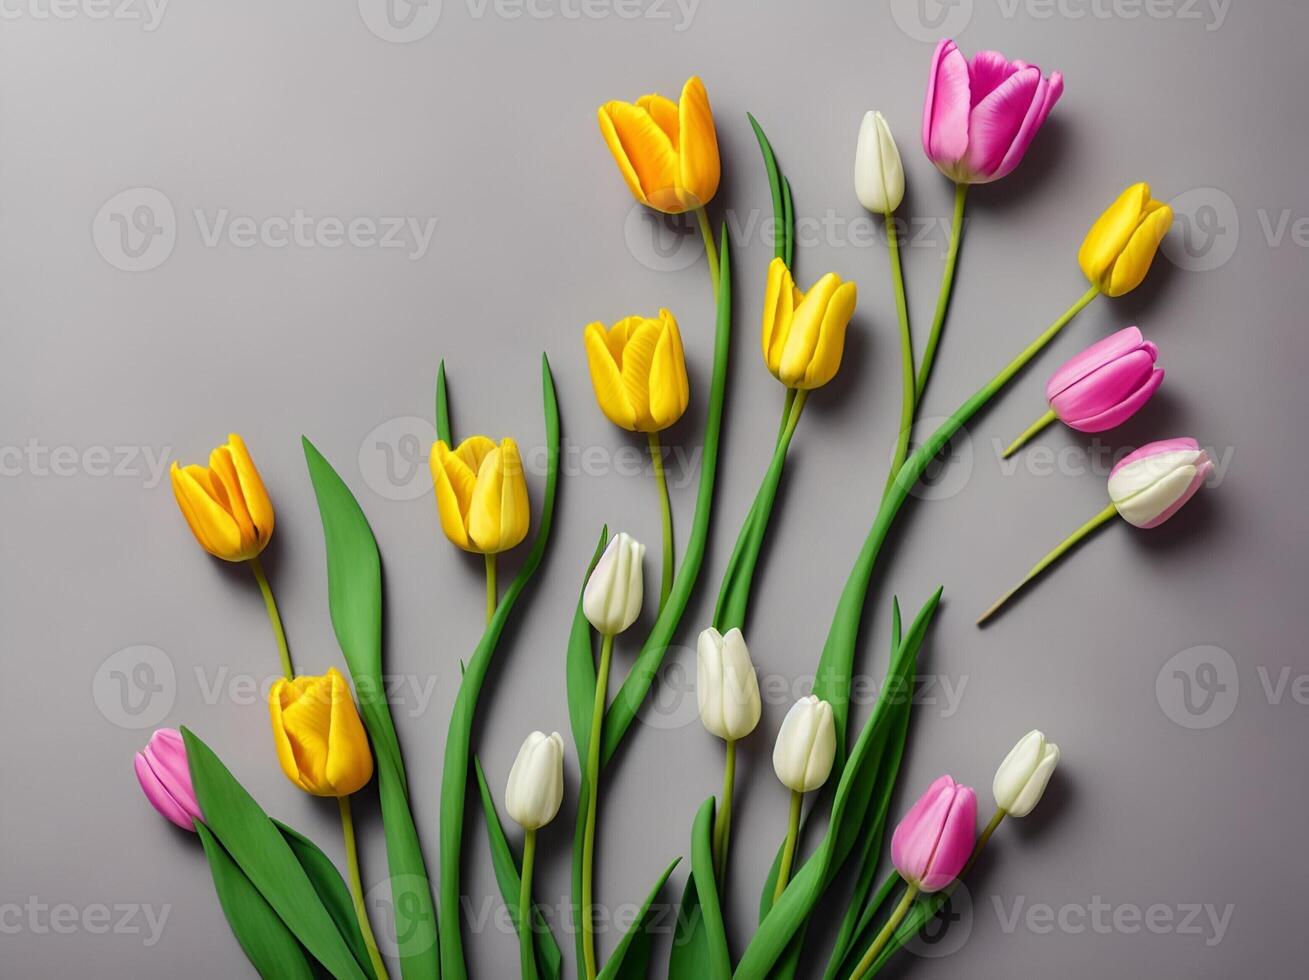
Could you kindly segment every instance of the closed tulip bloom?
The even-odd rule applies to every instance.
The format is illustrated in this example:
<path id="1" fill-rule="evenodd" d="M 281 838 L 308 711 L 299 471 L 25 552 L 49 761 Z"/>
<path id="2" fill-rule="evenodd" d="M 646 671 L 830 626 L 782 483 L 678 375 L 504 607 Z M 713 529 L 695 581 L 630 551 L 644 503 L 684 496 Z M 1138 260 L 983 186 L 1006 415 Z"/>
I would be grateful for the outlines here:
<path id="1" fill-rule="evenodd" d="M 589 578 L 584 589 L 582 606 L 585 616 L 594 628 L 604 636 L 614 636 L 624 631 L 633 624 L 640 614 L 643 600 L 643 577 L 642 564 L 646 547 L 622 531 L 611 539 Z"/>
<path id="2" fill-rule="evenodd" d="M 274 527 L 274 512 L 268 493 L 241 437 L 232 432 L 227 443 L 211 451 L 208 467 L 193 464 L 182 468 L 174 461 L 170 471 L 172 486 L 179 506 L 196 539 L 210 554 L 227 561 L 247 561 L 259 555 L 270 540 Z"/>
<path id="3" fill-rule="evenodd" d="M 1210 457 L 1193 438 L 1177 438 L 1153 442 L 1134 451 L 1119 462 L 1111 471 L 1108 483 L 1108 493 L 1119 515 L 1136 527 L 1153 528 L 1167 521 L 1199 490 L 1214 468 Z"/>
<path id="4" fill-rule="evenodd" d="M 182 829 L 194 831 L 194 820 L 204 820 L 192 784 L 184 741 L 180 733 L 174 729 L 160 729 L 154 733 L 144 749 L 136 754 L 134 764 L 137 777 L 142 789 L 152 806 L 167 819 Z"/>
<path id="5" fill-rule="evenodd" d="M 367 737 L 347 682 L 338 670 L 331 667 L 325 675 L 277 679 L 269 694 L 270 715 L 278 758 L 286 776 L 303 790 L 317 796 L 332 797 L 348 796 L 365 786 L 373 774 L 373 761 Z"/>
<path id="6" fill-rule="evenodd" d="M 700 716 L 705 727 L 711 734 L 728 741 L 738 740 L 753 732 L 761 716 L 761 700 L 757 676 L 740 628 L 732 628 L 725 636 L 711 626 L 700 634 L 697 646 L 697 698 Z"/>
<path id="7" fill-rule="evenodd" d="M 1114 428 L 1127 420 L 1148 401 L 1163 381 L 1164 370 L 1154 366 L 1159 352 L 1155 344 L 1145 341 L 1138 327 L 1130 326 L 1096 343 L 1062 365 L 1051 377 L 1046 387 L 1046 396 L 1052 410 L 1062 422 L 1074 429 L 1085 432 L 1099 432 Z"/>
<path id="8" fill-rule="evenodd" d="M 509 774 L 505 798 L 506 809 L 511 818 L 526 830 L 535 830 L 551 822 L 559 811 L 563 795 L 563 740 L 557 731 L 548 736 L 540 731 L 533 731 L 522 744 Z"/>
<path id="9" fill-rule="evenodd" d="M 854 282 L 844 282 L 834 273 L 827 273 L 806 293 L 796 287 L 790 270 L 781 258 L 774 258 L 769 266 L 762 320 L 762 346 L 764 359 L 770 372 L 788 388 L 811 390 L 825 385 L 835 376 L 842 359 L 846 331 L 856 305 L 857 290 Z"/>
<path id="10" fill-rule="evenodd" d="M 638 202 L 666 213 L 676 214 L 705 206 L 717 192 L 720 176 L 720 160 L 713 117 L 705 87 L 697 76 L 687 80 L 677 103 L 655 93 L 640 97 L 635 104 L 610 100 L 598 109 L 598 125 L 627 185 Z"/>
<path id="11" fill-rule="evenodd" d="M 584 338 L 591 378 L 598 403 L 609 420 L 624 429 L 648 433 L 662 431 L 680 419 L 688 404 L 690 391 L 682 342 L 676 320 L 668 310 L 662 308 L 656 318 L 632 316 L 619 321 L 608 331 L 601 322 L 594 322 L 585 327 Z"/>
<path id="12" fill-rule="evenodd" d="M 776 740 L 773 756 L 774 769 L 781 782 L 796 793 L 803 793 L 820 788 L 828 780 L 835 757 L 835 731 L 831 705 L 813 694 L 797 700 L 785 717 Z"/>
<path id="13" fill-rule="evenodd" d="M 1058 71 L 1045 78 L 1038 67 L 1019 61 L 1009 62 L 1000 52 L 979 51 L 969 63 L 953 40 L 943 39 L 934 53 L 928 82 L 923 117 L 922 140 L 926 155 L 943 174 L 960 184 L 988 183 L 1008 175 L 1018 164 L 1063 91 L 1063 78 Z"/>
<path id="14" fill-rule="evenodd" d="M 997 806 L 1009 816 L 1022 817 L 1028 815 L 1040 800 L 1060 759 L 1058 746 L 1047 741 L 1043 733 L 1034 729 L 1023 737 L 1011 750 L 998 768 L 993 781 L 993 792 Z"/>
<path id="15" fill-rule="evenodd" d="M 893 865 L 903 878 L 922 892 L 929 893 L 941 890 L 957 878 L 971 855 L 976 838 L 977 801 L 974 789 L 955 782 L 949 775 L 943 775 L 935 781 L 904 817 L 894 831 L 891 847 Z"/>
<path id="16" fill-rule="evenodd" d="M 471 436 L 452 451 L 442 439 L 433 444 L 430 460 L 441 527 L 450 541 L 465 551 L 483 554 L 496 554 L 514 547 L 526 537 L 530 524 L 530 508 L 525 474 L 517 443 L 506 437 L 498 445 L 485 436 Z"/>
<path id="17" fill-rule="evenodd" d="M 1086 277 L 1105 294 L 1112 297 L 1123 295 L 1139 285 L 1150 268 L 1160 243 L 1172 225 L 1173 213 L 1169 206 L 1152 198 L 1148 184 L 1138 183 L 1126 189 L 1110 207 L 1098 218 L 1085 238 L 1078 255 L 1079 264 Z"/>
<path id="18" fill-rule="evenodd" d="M 861 205 L 871 212 L 885 215 L 893 212 L 902 202 L 905 190 L 905 177 L 899 152 L 884 116 L 878 111 L 868 111 L 862 120 L 857 143 L 854 176 L 856 193 Z"/>

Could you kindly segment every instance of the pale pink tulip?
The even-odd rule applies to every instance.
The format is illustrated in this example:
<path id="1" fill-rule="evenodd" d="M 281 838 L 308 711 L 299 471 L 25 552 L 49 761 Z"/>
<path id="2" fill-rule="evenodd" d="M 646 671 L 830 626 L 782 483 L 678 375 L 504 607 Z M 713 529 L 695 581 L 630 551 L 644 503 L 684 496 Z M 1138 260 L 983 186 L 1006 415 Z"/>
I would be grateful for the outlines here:
<path id="1" fill-rule="evenodd" d="M 144 750 L 135 755 L 135 771 L 143 791 L 154 808 L 174 824 L 186 830 L 195 831 L 193 820 L 203 820 L 202 814 L 193 789 L 184 741 L 180 733 L 174 729 L 160 729 L 155 732 Z"/>
<path id="2" fill-rule="evenodd" d="M 977 807 L 976 794 L 972 788 L 957 783 L 947 774 L 936 780 L 902 819 L 894 832 L 891 846 L 892 862 L 902 877 L 925 893 L 938 891 L 954 881 L 970 857 L 975 844 Z"/>

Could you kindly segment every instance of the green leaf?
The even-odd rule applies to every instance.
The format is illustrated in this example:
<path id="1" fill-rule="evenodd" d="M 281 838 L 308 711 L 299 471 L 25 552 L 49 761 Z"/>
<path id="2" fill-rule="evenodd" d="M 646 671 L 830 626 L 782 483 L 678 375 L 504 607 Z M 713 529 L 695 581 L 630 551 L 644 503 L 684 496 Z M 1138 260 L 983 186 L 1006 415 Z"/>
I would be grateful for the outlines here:
<path id="1" fill-rule="evenodd" d="M 715 797 L 709 797 L 700 807 L 692 827 L 692 873 L 700 914 L 698 918 L 703 924 L 697 946 L 701 961 L 691 970 L 692 964 L 684 960 L 679 963 L 679 969 L 687 969 L 681 976 L 698 980 L 730 980 L 732 973 L 730 955 L 715 878 L 712 848 L 712 831 L 716 802 Z"/>
<path id="2" fill-rule="evenodd" d="M 651 916 L 651 907 L 667 880 L 681 859 L 677 858 L 672 861 L 659 877 L 647 896 L 636 919 L 625 934 L 609 959 L 598 974 L 598 980 L 646 980 L 652 942 L 647 930 Z"/>
<path id="3" fill-rule="evenodd" d="M 760 125 L 752 114 L 747 113 L 747 117 L 752 127 L 762 153 L 767 174 L 772 202 L 775 223 L 774 248 L 775 257 L 783 259 L 790 268 L 789 243 L 793 238 L 787 201 L 789 197 L 789 189 L 782 174 L 771 145 Z"/>
<path id="4" fill-rule="evenodd" d="M 474 763 L 488 835 L 494 872 L 508 913 L 516 929 L 520 929 L 518 907 L 521 884 L 520 870 L 511 850 L 498 815 L 492 795 L 479 760 L 474 757 Z M 559 980 L 562 974 L 562 953 L 541 912 L 533 906 L 533 938 L 538 975 L 546 980 Z"/>
<path id="5" fill-rule="evenodd" d="M 479 695 L 500 638 L 517 601 L 541 563 L 550 535 L 557 485 L 560 431 L 558 407 L 548 359 L 542 354 L 542 376 L 548 467 L 539 529 L 524 563 L 501 599 L 479 643 L 468 662 L 453 707 L 446 740 L 442 774 L 439 833 L 441 968 L 442 980 L 462 980 L 468 975 L 462 947 L 460 897 L 461 856 L 467 792 L 470 774 L 471 733 Z"/>
<path id="6" fill-rule="evenodd" d="M 697 580 L 704 556 L 715 485 L 731 337 L 731 288 L 729 243 L 726 225 L 721 234 L 720 269 L 713 374 L 704 430 L 700 480 L 690 536 L 669 597 L 626 678 L 606 713 L 603 726 L 602 766 L 612 758 L 645 699 L 684 613 Z"/>
<path id="7" fill-rule="evenodd" d="M 783 178 L 783 193 L 785 241 L 785 262 L 788 268 L 793 269 L 794 255 L 795 222 L 794 218 L 791 183 L 788 178 Z"/>
<path id="8" fill-rule="evenodd" d="M 453 447 L 453 442 L 449 411 L 444 359 L 439 364 L 436 383 L 435 406 L 435 426 L 438 438 L 443 441 L 449 446 Z"/>
<path id="9" fill-rule="evenodd" d="M 361 715 L 372 743 L 387 851 L 396 944 L 404 980 L 430 980 L 439 970 L 436 908 L 411 808 L 403 756 L 387 702 L 382 673 L 382 594 L 380 556 L 373 533 L 354 495 L 323 455 L 305 437 L 304 450 L 324 529 L 330 612 L 334 630 L 353 679 Z"/>
<path id="10" fill-rule="evenodd" d="M 214 885 L 220 904 L 237 941 L 260 976 L 268 980 L 314 980 L 316 964 L 285 924 L 205 825 L 197 820 L 195 826 L 208 860 Z"/>
<path id="11" fill-rule="evenodd" d="M 183 726 L 182 730 L 192 781 L 206 825 L 251 883 L 299 942 L 336 977 L 367 980 L 367 974 L 362 970 L 289 845 L 262 809 L 203 741 Z"/>

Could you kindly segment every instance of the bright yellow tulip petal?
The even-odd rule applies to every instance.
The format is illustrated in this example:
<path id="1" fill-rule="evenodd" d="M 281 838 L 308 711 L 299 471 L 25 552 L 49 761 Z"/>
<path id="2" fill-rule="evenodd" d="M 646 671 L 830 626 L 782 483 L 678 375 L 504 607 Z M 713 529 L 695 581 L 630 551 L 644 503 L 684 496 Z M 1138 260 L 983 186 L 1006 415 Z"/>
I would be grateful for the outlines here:
<path id="1" fill-rule="evenodd" d="M 774 258 L 769 265 L 763 306 L 762 329 L 762 349 L 765 362 L 770 372 L 777 376 L 787 334 L 790 330 L 794 307 L 795 285 L 791 274 L 782 258 Z"/>
<path id="2" fill-rule="evenodd" d="M 244 547 L 257 541 L 256 529 L 243 496 L 235 464 L 227 446 L 220 446 L 211 452 L 209 463 L 211 482 L 216 493 L 216 501 L 230 513 L 240 532 Z"/>
<path id="3" fill-rule="evenodd" d="M 170 470 L 171 481 L 179 507 L 199 544 L 215 557 L 231 561 L 242 560 L 242 546 L 240 530 L 232 516 L 216 502 L 210 492 L 208 471 L 201 467 L 194 466 L 181 469 L 175 461 Z"/>
<path id="4" fill-rule="evenodd" d="M 602 324 L 595 322 L 585 327 L 584 340 L 590 373 L 597 401 L 607 418 L 616 425 L 629 430 L 635 430 L 635 414 L 627 400 L 620 369 L 621 350 L 616 354 L 611 350 L 610 340 L 617 329 L 607 334 Z"/>
<path id="5" fill-rule="evenodd" d="M 827 305 L 820 328 L 818 344 L 805 372 L 804 380 L 798 387 L 809 389 L 821 387 L 831 381 L 839 369 L 843 355 L 846 331 L 856 305 L 857 288 L 854 282 L 844 282 L 836 289 Z"/>
<path id="6" fill-rule="evenodd" d="M 326 783 L 334 790 L 333 796 L 347 796 L 363 788 L 373 775 L 373 761 L 365 729 L 357 712 L 349 686 L 340 672 L 333 668 L 328 671 L 331 702 L 330 726 L 327 738 L 328 749 L 325 768 Z"/>
<path id="7" fill-rule="evenodd" d="M 230 561 L 245 561 L 257 557 L 270 540 L 274 525 L 274 514 L 271 501 L 240 435 L 230 434 L 228 444 L 216 448 L 210 453 L 209 467 L 190 465 L 182 469 L 175 461 L 170 468 L 171 481 L 179 506 L 198 543 L 216 557 Z"/>
<path id="8" fill-rule="evenodd" d="M 288 778 L 305 791 L 320 796 L 344 796 L 356 792 L 371 779 L 373 764 L 367 737 L 345 678 L 334 667 L 323 676 L 298 676 L 292 680 L 280 679 L 274 683 L 269 696 L 270 718 L 279 762 Z"/>
<path id="9" fill-rule="evenodd" d="M 498 550 L 503 551 L 515 547 L 525 539 L 530 527 L 530 506 L 524 469 L 518 446 L 512 438 L 504 438 L 500 445 L 500 465 L 503 478 L 501 493 L 500 539 Z"/>
<path id="10" fill-rule="evenodd" d="M 1149 186 L 1143 182 L 1125 189 L 1116 200 L 1095 222 L 1085 238 L 1079 252 L 1078 259 L 1081 269 L 1090 281 L 1103 286 L 1114 262 L 1128 242 L 1140 222 L 1143 211 L 1150 199 Z"/>
<path id="11" fill-rule="evenodd" d="M 840 279 L 833 273 L 827 273 L 808 291 L 794 313 L 790 330 L 786 338 L 779 366 L 778 377 L 789 387 L 798 387 L 803 383 L 807 371 L 817 349 L 823 320 L 829 303 L 840 284 Z"/>
<path id="12" fill-rule="evenodd" d="M 472 551 L 476 550 L 469 539 L 464 517 L 470 505 L 477 476 L 456 456 L 441 439 L 433 445 L 429 461 L 432 474 L 439 519 L 443 531 L 451 542 L 462 549 Z"/>
<path id="13" fill-rule="evenodd" d="M 683 204 L 687 207 L 702 207 L 714 197 L 718 188 L 721 168 L 715 127 L 712 112 L 703 82 L 694 76 L 685 83 L 678 105 L 679 126 L 678 157 L 680 186 L 683 190 Z"/>
<path id="14" fill-rule="evenodd" d="M 641 97 L 637 100 L 636 105 L 648 112 L 654 121 L 669 139 L 671 145 L 676 153 L 679 146 L 679 108 L 677 104 L 655 92 Z"/>
<path id="15" fill-rule="evenodd" d="M 650 375 L 660 332 L 658 325 L 653 321 L 646 320 L 634 331 L 629 330 L 629 338 L 623 352 L 621 371 L 626 398 L 633 410 L 635 418 L 635 430 L 644 432 L 658 431 L 651 413 Z"/>
<path id="16" fill-rule="evenodd" d="M 628 158 L 609 111 L 609 107 L 618 103 L 608 103 L 597 111 L 597 116 L 602 135 L 630 191 L 637 201 L 643 204 L 649 204 L 642 187 L 640 178 Z"/>
<path id="17" fill-rule="evenodd" d="M 668 310 L 662 308 L 659 315 L 658 336 L 651 365 L 649 381 L 649 394 L 650 414 L 657 431 L 671 426 L 681 417 L 689 403 L 689 383 L 680 333 L 676 321 Z"/>
<path id="18" fill-rule="evenodd" d="M 1172 225 L 1173 215 L 1171 208 L 1152 201 L 1153 207 L 1138 227 L 1114 264 L 1106 294 L 1111 297 L 1121 296 L 1135 288 L 1142 282 L 1150 267 L 1160 244 Z"/>
<path id="19" fill-rule="evenodd" d="M 228 448 L 238 477 L 242 495 L 253 523 L 259 536 L 266 541 L 274 530 L 275 518 L 271 500 L 260 475 L 241 436 L 230 432 Z"/>
<path id="20" fill-rule="evenodd" d="M 637 106 L 621 102 L 609 102 L 601 110 L 601 127 L 611 151 L 620 164 L 625 160 L 638 183 L 633 192 L 642 202 L 669 213 L 679 213 L 682 209 L 676 195 L 678 164 L 677 155 L 667 134 L 657 125 L 649 112 Z M 631 188 L 633 184 L 627 172 L 623 171 Z"/>

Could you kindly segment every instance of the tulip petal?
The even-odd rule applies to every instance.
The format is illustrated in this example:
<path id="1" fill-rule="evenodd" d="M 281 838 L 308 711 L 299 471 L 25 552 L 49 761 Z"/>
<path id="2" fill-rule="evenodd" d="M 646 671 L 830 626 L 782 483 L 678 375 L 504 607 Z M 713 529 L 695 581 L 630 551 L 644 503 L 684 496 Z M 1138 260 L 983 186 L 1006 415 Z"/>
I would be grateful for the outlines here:
<path id="1" fill-rule="evenodd" d="M 1046 386 L 1046 401 L 1052 403 L 1058 394 L 1111 361 L 1141 347 L 1143 343 L 1142 334 L 1137 326 L 1128 326 L 1102 339 L 1067 361 L 1052 374 Z"/>
<path id="2" fill-rule="evenodd" d="M 967 61 L 952 40 L 944 39 L 938 46 L 934 54 L 925 101 L 923 127 L 923 143 L 926 154 L 938 168 L 947 171 L 962 159 L 967 151 L 969 141 L 970 81 Z"/>
<path id="3" fill-rule="evenodd" d="M 1153 370 L 1142 385 L 1116 405 L 1098 414 L 1066 424 L 1073 428 L 1083 432 L 1102 432 L 1116 427 L 1129 419 L 1148 401 L 1163 382 L 1165 372 L 1161 367 Z"/>
<path id="4" fill-rule="evenodd" d="M 1119 514 L 1130 523 L 1142 529 L 1150 529 L 1163 523 L 1177 511 L 1202 485 L 1209 472 L 1209 465 L 1202 468 L 1189 464 L 1178 467 L 1145 489 L 1116 505 Z"/>
<path id="5" fill-rule="evenodd" d="M 1149 270 L 1160 243 L 1171 227 L 1173 220 L 1173 213 L 1170 207 L 1151 201 L 1147 207 L 1147 214 L 1131 236 L 1127 244 L 1113 265 L 1112 275 L 1106 294 L 1112 297 L 1120 296 L 1130 291 L 1140 284 Z"/>
<path id="6" fill-rule="evenodd" d="M 677 103 L 656 93 L 651 93 L 638 98 L 636 102 L 637 107 L 647 111 L 655 123 L 667 136 L 674 151 L 679 149 L 679 109 Z"/>
<path id="7" fill-rule="evenodd" d="M 650 432 L 658 429 L 651 412 L 651 371 L 660 334 L 659 325 L 653 321 L 642 320 L 639 326 L 634 329 L 629 328 L 629 338 L 623 352 L 621 371 L 624 391 L 635 418 L 634 426 L 637 431 Z"/>
<path id="8" fill-rule="evenodd" d="M 938 891 L 950 884 L 959 875 L 972 852 L 976 837 L 977 806 L 975 793 L 970 787 L 957 785 L 935 849 L 930 860 L 928 872 L 920 882 L 920 890 L 928 893 Z"/>
<path id="9" fill-rule="evenodd" d="M 967 167 L 983 183 L 1005 175 L 1000 172 L 1001 164 L 1009 153 L 1034 106 L 1038 112 L 1044 101 L 1044 83 L 1039 68 L 1032 67 L 1013 73 L 976 105 L 970 116 Z M 1034 131 L 1029 131 L 1026 138 L 1028 143 Z"/>
<path id="10" fill-rule="evenodd" d="M 1104 278 L 1137 229 L 1143 212 L 1150 199 L 1148 184 L 1138 183 L 1125 189 L 1110 207 L 1095 221 L 1079 249 L 1078 262 L 1086 277 L 1095 283 L 1104 285 Z"/>
<path id="11" fill-rule="evenodd" d="M 1027 150 L 1036 134 L 1045 121 L 1063 91 L 1063 76 L 1059 73 L 1054 71 L 1048 79 L 1042 79 L 1017 133 L 1011 142 L 1009 148 L 993 174 L 991 179 L 998 179 L 1007 175 L 1015 169 Z"/>
<path id="12" fill-rule="evenodd" d="M 1000 52 L 989 50 L 975 52 L 969 66 L 970 104 L 974 108 L 1003 83 L 1020 70 L 1020 63 L 1011 62 Z"/>
<path id="13" fill-rule="evenodd" d="M 897 826 L 892 837 L 892 860 L 896 870 L 908 881 L 919 883 L 928 872 L 946 819 L 952 806 L 956 785 L 950 776 L 941 776 L 931 784 L 926 792 L 916 801 Z"/>
<path id="14" fill-rule="evenodd" d="M 686 371 L 685 356 L 678 326 L 671 313 L 661 308 L 659 316 L 659 331 L 650 367 L 649 388 L 650 416 L 659 431 L 676 422 L 683 414 L 689 402 L 689 382 Z"/>
<path id="15" fill-rule="evenodd" d="M 464 550 L 475 550 L 468 538 L 466 520 L 475 484 L 475 475 L 462 460 L 452 452 L 443 440 L 438 440 L 433 446 L 430 458 L 430 467 L 432 474 L 439 519 L 443 531 L 452 543 Z"/>
<path id="16" fill-rule="evenodd" d="M 143 792 L 153 807 L 168 820 L 182 829 L 193 830 L 192 818 L 158 778 L 151 768 L 143 753 L 137 753 L 134 758 L 134 769 Z"/>
<path id="17" fill-rule="evenodd" d="M 855 282 L 843 282 L 830 297 L 821 323 L 817 345 L 805 371 L 803 382 L 798 387 L 810 389 L 824 386 L 835 376 L 841 364 L 847 328 L 855 308 L 857 297 L 857 288 Z"/>
<path id="18" fill-rule="evenodd" d="M 1144 456 L 1128 457 L 1112 469 L 1108 482 L 1108 492 L 1115 503 L 1124 503 L 1136 495 L 1145 491 L 1174 470 L 1182 466 L 1197 465 L 1205 452 L 1197 447 L 1181 446 L 1174 448 L 1161 448 L 1168 444 L 1162 443 L 1159 448 Z"/>
<path id="19" fill-rule="evenodd" d="M 209 469 L 211 476 L 211 483 L 216 493 L 217 502 L 232 516 L 240 531 L 243 544 L 249 546 L 257 540 L 255 527 L 242 492 L 238 473 L 228 446 L 219 446 L 211 452 Z"/>
<path id="20" fill-rule="evenodd" d="M 502 501 L 505 480 L 504 465 L 504 455 L 498 447 L 485 456 L 478 472 L 468 514 L 469 537 L 482 553 L 497 553 L 501 539 L 503 510 Z"/>
<path id="21" fill-rule="evenodd" d="M 794 313 L 790 330 L 786 336 L 779 366 L 779 378 L 789 387 L 798 387 L 805 379 L 806 372 L 818 346 L 823 322 L 829 304 L 840 285 L 840 278 L 835 273 L 827 273 L 808 291 Z"/>
<path id="22" fill-rule="evenodd" d="M 238 525 L 232 517 L 212 496 L 210 475 L 205 468 L 194 465 L 182 468 L 174 461 L 170 471 L 171 481 L 179 507 L 198 542 L 215 557 L 230 561 L 243 560 L 241 534 Z"/>
<path id="23" fill-rule="evenodd" d="M 600 124 L 606 140 L 628 183 L 639 200 L 661 210 L 678 213 L 681 209 L 676 192 L 678 181 L 678 159 L 670 138 L 656 123 L 648 111 L 627 103 L 615 101 L 605 104 L 600 111 Z"/>
<path id="24" fill-rule="evenodd" d="M 684 85 L 678 105 L 680 140 L 673 139 L 678 150 L 679 180 L 682 206 L 687 209 L 702 207 L 714 197 L 719 185 L 721 167 L 715 125 L 706 90 L 700 78 L 692 76 Z"/>
<path id="25" fill-rule="evenodd" d="M 783 259 L 776 257 L 770 263 L 767 277 L 762 320 L 762 347 L 764 360 L 771 373 L 778 375 L 786 338 L 791 328 L 795 303 L 796 288 L 790 271 Z"/>
<path id="26" fill-rule="evenodd" d="M 1051 402 L 1051 406 L 1065 423 L 1082 431 L 1101 431 L 1084 429 L 1079 423 L 1113 409 L 1148 381 L 1154 369 L 1154 358 L 1151 350 L 1139 349 L 1107 363 L 1063 391 Z"/>
<path id="27" fill-rule="evenodd" d="M 241 436 L 230 432 L 228 448 L 238 479 L 241 494 L 260 541 L 265 542 L 270 538 L 274 528 L 274 512 L 268 492 Z"/>
<path id="28" fill-rule="evenodd" d="M 335 668 L 329 668 L 327 675 L 330 701 L 330 721 L 326 740 L 327 752 L 325 771 L 326 784 L 335 790 L 334 796 L 348 796 L 362 788 L 372 778 L 373 762 L 365 730 L 355 706 L 352 693 L 343 675 Z"/>
<path id="29" fill-rule="evenodd" d="M 636 420 L 634 411 L 627 398 L 620 369 L 621 357 L 621 346 L 616 354 L 612 348 L 612 338 L 618 333 L 619 325 L 607 334 L 601 322 L 593 322 L 584 329 L 584 341 L 592 383 L 598 404 L 608 419 L 616 425 L 629 430 L 635 430 Z"/>

